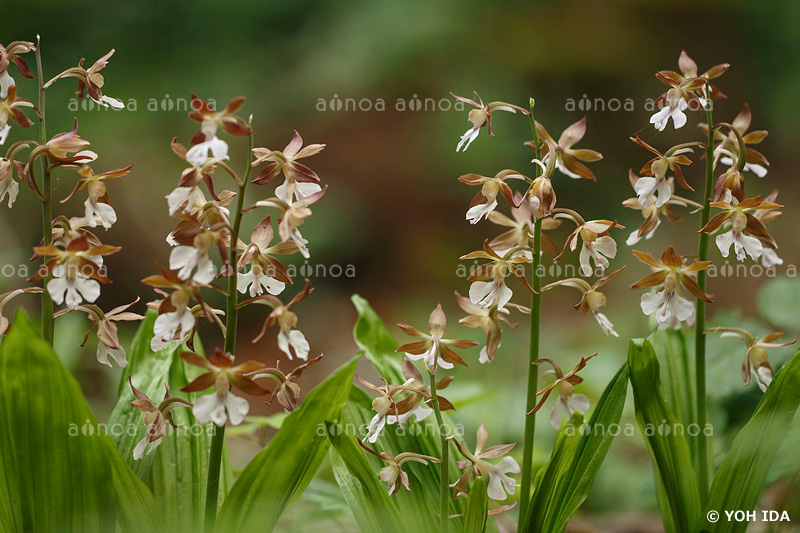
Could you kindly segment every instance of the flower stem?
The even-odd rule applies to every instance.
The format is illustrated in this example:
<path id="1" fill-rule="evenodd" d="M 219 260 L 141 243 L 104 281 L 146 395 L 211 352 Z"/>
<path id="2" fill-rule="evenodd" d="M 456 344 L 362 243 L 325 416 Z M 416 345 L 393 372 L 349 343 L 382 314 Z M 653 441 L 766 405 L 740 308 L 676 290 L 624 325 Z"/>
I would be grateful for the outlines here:
<path id="1" fill-rule="evenodd" d="M 705 504 L 708 495 L 710 460 L 709 440 L 705 433 L 705 429 L 708 419 L 706 396 L 706 308 L 704 300 L 696 299 L 697 305 L 695 337 L 695 365 L 697 416 L 697 423 L 700 429 L 697 441 L 698 457 L 698 485 L 702 503 Z M 707 104 L 708 141 L 706 157 L 706 177 L 702 211 L 701 216 L 701 229 L 708 223 L 710 216 L 710 205 L 713 192 L 714 146 L 714 136 L 711 99 L 710 92 L 706 88 Z M 706 261 L 708 256 L 709 233 L 700 233 L 698 249 L 698 261 Z M 697 282 L 702 292 L 706 293 L 706 283 L 707 275 L 706 270 L 698 271 Z"/>
<path id="2" fill-rule="evenodd" d="M 540 216 L 534 223 L 533 260 L 531 278 L 531 285 L 535 291 L 531 296 L 530 332 L 526 413 L 535 408 L 538 376 L 538 366 L 532 363 L 539 358 L 541 303 L 541 280 L 540 276 L 542 225 Z M 524 435 L 519 522 L 519 532 L 525 528 L 523 523 L 528 512 L 527 508 L 531 500 L 531 494 L 533 471 L 533 457 L 535 430 L 535 414 L 525 417 L 525 430 Z M 540 159 L 539 137 L 536 128 L 534 116 L 534 102 L 531 98 L 529 117 L 535 146 L 535 159 Z M 539 166 L 535 165 L 534 177 L 538 176 L 540 170 Z"/>
<path id="3" fill-rule="evenodd" d="M 252 130 L 249 136 L 249 145 L 247 159 L 248 164 L 243 181 L 238 191 L 233 223 L 227 268 L 228 280 L 228 289 L 226 309 L 225 353 L 233 354 L 236 347 L 236 337 L 238 321 L 238 301 L 237 280 L 238 276 L 237 261 L 237 246 L 243 212 L 244 200 L 252 169 L 250 161 L 253 148 L 253 135 Z M 211 443 L 207 483 L 205 514 L 205 532 L 212 532 L 217 513 L 221 465 L 224 447 L 225 426 L 217 427 Z"/>
<path id="4" fill-rule="evenodd" d="M 51 192 L 51 178 L 47 164 L 46 157 L 41 157 L 41 166 L 42 181 L 40 189 L 43 196 L 42 205 L 42 221 L 43 245 L 48 246 L 52 244 L 52 215 Z M 44 145 L 47 141 L 45 111 L 45 93 L 41 55 L 41 40 L 37 34 L 37 44 L 35 53 L 38 83 L 38 118 L 40 143 Z M 47 289 L 47 285 L 52 276 L 48 275 L 43 280 L 43 287 L 41 313 L 41 335 L 52 347 L 54 336 L 54 308 L 53 301 Z"/>
<path id="5" fill-rule="evenodd" d="M 450 497 L 449 478 L 449 444 L 437 396 L 436 387 L 435 376 L 433 372 L 429 372 L 432 405 L 439 430 L 441 441 L 440 485 L 440 529 L 441 533 L 447 533 L 449 524 L 449 501 Z"/>

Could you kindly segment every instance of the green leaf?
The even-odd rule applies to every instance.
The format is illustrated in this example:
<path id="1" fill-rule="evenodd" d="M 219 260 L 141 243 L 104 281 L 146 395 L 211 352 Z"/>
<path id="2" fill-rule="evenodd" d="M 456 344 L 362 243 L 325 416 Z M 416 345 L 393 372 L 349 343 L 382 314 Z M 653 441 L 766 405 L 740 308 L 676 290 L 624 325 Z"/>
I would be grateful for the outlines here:
<path id="1" fill-rule="evenodd" d="M 143 422 L 143 414 L 129 404 L 134 398 L 126 377 L 131 374 L 135 386 L 157 403 L 164 397 L 164 385 L 168 383 L 171 395 L 194 401 L 200 394 L 184 394 L 179 391 L 204 370 L 186 365 L 177 353 L 186 346 L 177 346 L 154 353 L 150 347 L 156 313 L 149 310 L 135 336 L 128 354 L 129 364 L 120 383 L 118 400 L 111 414 L 108 427 L 125 429 L 113 432 L 116 446 L 129 465 L 151 490 L 162 508 L 169 531 L 192 532 L 203 530 L 208 461 L 211 438 L 215 429 L 214 424 L 199 424 L 194 418 L 189 408 L 179 407 L 171 412 L 178 429 L 167 433 L 156 451 L 137 461 L 133 459 L 133 447 L 146 435 L 147 427 Z M 232 484 L 232 471 L 226 451 L 222 467 L 219 501 L 221 505 Z M 195 350 L 202 354 L 202 348 L 197 338 L 195 342 Z"/>
<path id="2" fill-rule="evenodd" d="M 330 446 L 324 422 L 337 418 L 349 395 L 357 361 L 356 357 L 337 370 L 309 394 L 299 407 L 286 418 L 280 430 L 265 449 L 260 452 L 248 465 L 234 484 L 220 512 L 217 522 L 217 531 L 258 532 L 271 531 L 286 508 L 300 496 L 319 468 Z"/>
<path id="3" fill-rule="evenodd" d="M 59 531 L 100 532 L 113 531 L 117 522 L 122 531 L 160 531 L 165 527 L 153 496 L 122 460 L 108 437 L 103 434 L 76 381 L 67 373 L 56 355 L 23 313 L 19 312 L 10 333 L 0 347 L 0 504 L 0 515 L 6 531 Z"/>
<path id="4" fill-rule="evenodd" d="M 469 493 L 465 518 L 465 529 L 466 533 L 482 533 L 486 530 L 488 507 L 488 497 L 485 478 L 481 476 L 475 479 Z"/>
<path id="5" fill-rule="evenodd" d="M 358 313 L 358 318 L 354 327 L 354 339 L 357 345 L 364 353 L 368 361 L 373 364 L 380 374 L 391 383 L 404 381 L 401 368 L 403 355 L 396 353 L 398 344 L 386 327 L 381 319 L 365 299 L 358 295 L 354 295 L 350 298 Z"/>
<path id="6" fill-rule="evenodd" d="M 395 502 L 388 494 L 386 486 L 381 483 L 354 437 L 346 435 L 341 426 L 333 424 L 328 426 L 328 434 L 333 447 L 331 454 L 335 478 L 362 531 L 390 533 L 398 533 L 405 529 L 399 527 L 401 515 Z"/>
<path id="7" fill-rule="evenodd" d="M 696 519 L 699 515 L 701 506 L 689 445 L 684 435 L 685 431 L 660 392 L 659 364 L 652 346 L 646 339 L 632 339 L 629 347 L 628 362 L 635 403 L 636 417 L 661 478 L 669 504 L 669 509 L 661 509 L 662 515 L 669 514 L 677 532 L 693 532 Z"/>
<path id="8" fill-rule="evenodd" d="M 589 494 L 593 482 L 602 465 L 615 434 L 619 432 L 619 424 L 626 398 L 628 378 L 628 368 L 625 364 L 609 383 L 599 401 L 587 426 L 579 429 L 584 417 L 574 416 L 567 428 L 560 433 L 550 460 L 537 476 L 536 490 L 527 523 L 530 531 L 556 532 L 563 531 L 567 523 Z"/>
<path id="9" fill-rule="evenodd" d="M 717 511 L 722 517 L 717 523 L 710 523 L 701 516 L 701 527 L 712 532 L 742 532 L 746 530 L 748 522 L 726 521 L 724 511 L 747 510 L 755 509 L 769 472 L 773 460 L 785 437 L 800 403 L 800 352 L 798 352 L 778 371 L 763 396 L 750 420 L 737 435 L 729 452 L 724 459 L 713 480 L 707 511 Z"/>

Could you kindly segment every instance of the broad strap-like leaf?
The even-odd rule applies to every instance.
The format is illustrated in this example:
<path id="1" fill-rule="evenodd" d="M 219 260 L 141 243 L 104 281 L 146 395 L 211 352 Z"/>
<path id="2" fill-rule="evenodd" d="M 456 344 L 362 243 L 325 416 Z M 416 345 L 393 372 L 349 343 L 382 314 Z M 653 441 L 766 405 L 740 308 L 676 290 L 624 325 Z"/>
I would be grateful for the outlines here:
<path id="1" fill-rule="evenodd" d="M 402 354 L 396 353 L 398 344 L 376 312 L 372 309 L 367 300 L 358 295 L 353 295 L 351 300 L 359 314 L 353 332 L 354 339 L 359 349 L 363 351 L 368 361 L 373 364 L 380 374 L 391 383 L 401 383 L 405 380 L 402 374 Z"/>
<path id="2" fill-rule="evenodd" d="M 488 513 L 488 498 L 486 482 L 483 476 L 479 476 L 474 481 L 469 493 L 465 517 L 465 533 L 482 533 L 486 530 Z"/>
<path id="3" fill-rule="evenodd" d="M 778 371 L 764 394 L 753 415 L 737 435 L 729 452 L 725 457 L 714 478 L 710 492 L 707 512 L 713 510 L 722 515 L 717 523 L 710 523 L 701 515 L 699 528 L 713 532 L 745 532 L 749 522 L 728 521 L 725 517 L 725 511 L 752 510 L 756 507 L 774 458 L 786 436 L 800 401 L 800 353 L 799 351 Z"/>
<path id="4" fill-rule="evenodd" d="M 50 346 L 40 338 L 38 332 L 23 313 L 19 312 L 10 333 L 0 347 L 0 496 L 0 506 L 5 530 L 17 532 L 60 531 L 93 532 L 113 531 L 117 523 L 123 532 L 150 532 L 163 530 L 164 524 L 153 496 L 122 460 L 108 437 L 104 435 L 76 382 L 66 371 Z"/>
<path id="5" fill-rule="evenodd" d="M 646 339 L 632 339 L 629 346 L 628 363 L 635 404 L 636 417 L 656 467 L 659 472 L 669 504 L 669 509 L 661 509 L 662 514 L 669 514 L 677 532 L 684 533 L 693 533 L 696 521 L 702 508 L 689 446 L 681 425 L 660 392 L 659 364 L 652 346 Z"/>
<path id="6" fill-rule="evenodd" d="M 232 487 L 217 519 L 216 530 L 220 532 L 260 533 L 272 530 L 285 509 L 300 496 L 316 473 L 324 459 L 330 446 L 325 423 L 338 417 L 349 395 L 357 362 L 355 358 L 338 369 L 322 383 L 310 392 L 301 405 L 286 418 L 280 430 L 267 446 L 247 466 Z"/>
<path id="7" fill-rule="evenodd" d="M 354 437 L 346 434 L 341 425 L 329 424 L 329 438 L 333 446 L 331 454 L 335 477 L 362 531 L 389 533 L 398 533 L 408 530 L 406 521 L 401 522 L 401 514 L 393 498 L 388 495 L 387 488 L 373 471 L 363 452 Z"/>

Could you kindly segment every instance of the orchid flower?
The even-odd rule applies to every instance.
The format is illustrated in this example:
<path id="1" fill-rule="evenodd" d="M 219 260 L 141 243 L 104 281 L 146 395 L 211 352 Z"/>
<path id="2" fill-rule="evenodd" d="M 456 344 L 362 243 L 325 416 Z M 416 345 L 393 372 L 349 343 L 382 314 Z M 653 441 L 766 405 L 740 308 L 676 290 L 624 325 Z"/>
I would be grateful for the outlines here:
<path id="1" fill-rule="evenodd" d="M 474 303 L 488 308 L 496 304 L 500 309 L 506 306 L 513 295 L 512 290 L 506 286 L 505 278 L 509 275 L 514 275 L 529 291 L 534 292 L 532 288 L 525 277 L 524 270 L 520 265 L 532 262 L 532 258 L 525 256 L 524 250 L 511 250 L 502 257 L 490 247 L 488 241 L 484 241 L 483 249 L 461 256 L 460 260 L 489 259 L 488 263 L 483 264 L 472 271 L 467 279 L 472 282 L 469 292 L 470 300 Z"/>
<path id="2" fill-rule="evenodd" d="M 743 108 L 730 124 L 738 132 L 738 136 L 733 131 L 729 131 L 727 135 L 719 130 L 715 130 L 714 138 L 718 143 L 714 149 L 714 156 L 719 158 L 719 162 L 730 167 L 734 166 L 741 155 L 740 150 L 741 146 L 737 138 L 741 137 L 746 147 L 746 162 L 742 170 L 752 172 L 760 178 L 765 177 L 768 171 L 769 162 L 764 155 L 749 146 L 759 144 L 768 136 L 768 131 L 762 130 L 747 132 L 752 120 L 752 113 L 746 102 Z M 702 122 L 699 126 L 708 136 L 708 125 Z"/>
<path id="3" fill-rule="evenodd" d="M 161 443 L 163 437 L 166 433 L 169 425 L 176 429 L 171 410 L 181 406 L 192 407 L 192 403 L 179 397 L 170 396 L 169 387 L 165 382 L 165 397 L 158 405 L 142 392 L 135 388 L 132 382 L 132 375 L 129 375 L 129 384 L 135 398 L 129 405 L 144 413 L 144 421 L 148 428 L 146 436 L 138 442 L 133 451 L 133 460 L 139 460 L 145 455 L 153 452 Z"/>
<path id="4" fill-rule="evenodd" d="M 426 455 L 410 452 L 403 452 L 394 457 L 386 452 L 377 452 L 365 445 L 361 439 L 357 439 L 358 443 L 365 451 L 387 463 L 387 465 L 380 470 L 379 476 L 382 481 L 387 484 L 387 489 L 390 496 L 396 492 L 401 486 L 410 491 L 409 479 L 407 473 L 402 470 L 403 463 L 414 462 L 427 465 L 429 461 L 435 463 L 441 463 L 440 459 Z"/>
<path id="5" fill-rule="evenodd" d="M 782 207 L 781 205 L 773 202 L 763 201 L 760 196 L 739 202 L 733 197 L 731 203 L 723 202 L 712 202 L 710 206 L 724 210 L 716 215 L 699 231 L 710 234 L 718 230 L 726 222 L 730 223 L 730 229 L 716 236 L 715 241 L 723 257 L 728 257 L 731 245 L 733 246 L 738 260 L 743 262 L 748 254 L 754 261 L 762 255 L 765 246 L 772 249 L 777 249 L 777 244 L 764 225 L 753 213 L 762 210 L 774 210 Z"/>
<path id="6" fill-rule="evenodd" d="M 487 491 L 488 497 L 494 500 L 502 501 L 514 494 L 517 483 L 509 474 L 516 474 L 520 472 L 519 464 L 508 454 L 516 447 L 517 443 L 498 445 L 485 448 L 488 438 L 488 433 L 482 423 L 477 431 L 476 447 L 474 452 L 470 452 L 464 443 L 452 438 L 457 448 L 465 460 L 459 461 L 458 468 L 464 471 L 457 482 L 451 485 L 456 490 L 456 496 L 466 492 L 467 485 L 470 477 L 488 476 Z M 498 463 L 492 463 L 488 461 L 502 458 Z"/>
<path id="7" fill-rule="evenodd" d="M 275 193 L 276 197 L 291 204 L 292 198 L 300 200 L 319 192 L 322 188 L 319 184 L 320 179 L 316 172 L 297 160 L 318 154 L 325 148 L 325 144 L 313 144 L 303 147 L 303 139 L 296 130 L 292 139 L 282 151 L 265 148 L 253 148 L 254 160 L 251 165 L 255 167 L 263 163 L 268 162 L 266 166 L 256 178 L 251 181 L 255 184 L 264 185 L 273 181 L 278 175 L 283 174 L 284 182 L 276 188 Z"/>
<path id="8" fill-rule="evenodd" d="M 464 339 L 448 339 L 443 337 L 446 325 L 446 316 L 439 303 L 429 316 L 429 334 L 425 334 L 409 325 L 402 323 L 397 324 L 407 335 L 422 339 L 417 341 L 400 346 L 396 351 L 405 354 L 408 358 L 415 361 L 422 359 L 430 372 L 434 373 L 438 367 L 445 369 L 452 369 L 455 364 L 467 366 L 463 359 L 449 347 L 452 346 L 459 349 L 465 349 L 478 345 L 475 341 Z"/>
<path id="9" fill-rule="evenodd" d="M 480 328 L 487 336 L 486 342 L 480 353 L 479 362 L 483 364 L 493 361 L 495 354 L 501 343 L 502 332 L 500 322 L 504 322 L 512 328 L 516 328 L 518 324 L 509 321 L 507 317 L 510 313 L 509 308 L 499 308 L 496 304 L 488 308 L 474 303 L 468 298 L 463 296 L 456 291 L 455 294 L 459 307 L 469 315 L 460 319 L 459 323 L 470 328 Z M 530 314 L 530 309 L 509 303 L 508 306 L 517 308 L 521 312 Z"/>
<path id="10" fill-rule="evenodd" d="M 32 126 L 32 121 L 23 113 L 21 108 L 27 107 L 31 108 L 35 107 L 32 103 L 17 96 L 16 87 L 12 85 L 8 88 L 7 95 L 5 95 L 4 100 L 0 101 L 0 145 L 4 145 L 12 128 L 8 123 L 10 119 L 14 120 L 20 126 L 26 128 Z"/>
<path id="11" fill-rule="evenodd" d="M 760 339 L 742 328 L 722 327 L 708 328 L 705 333 L 721 332 L 721 336 L 736 338 L 745 343 L 747 350 L 742 367 L 742 375 L 745 386 L 749 385 L 752 374 L 763 393 L 772 382 L 773 370 L 768 361 L 767 349 L 789 346 L 796 343 L 797 339 L 789 342 L 779 343 L 774 342 L 783 336 L 782 332 L 771 333 Z"/>
<path id="12" fill-rule="evenodd" d="M 584 394 L 574 394 L 574 386 L 580 384 L 584 380 L 576 374 L 585 367 L 588 361 L 598 354 L 594 353 L 588 357 L 583 357 L 571 372 L 564 374 L 559 365 L 553 359 L 537 359 L 533 364 L 538 365 L 546 363 L 552 365 L 552 370 L 545 371 L 542 375 L 542 381 L 546 382 L 550 377 L 556 378 L 535 395 L 542 397 L 535 406 L 528 414 L 529 416 L 534 414 L 542 407 L 553 390 L 557 390 L 558 398 L 554 405 L 549 418 L 551 425 L 557 430 L 561 429 L 562 416 L 571 417 L 574 412 L 586 412 L 590 406 L 589 400 Z"/>
<path id="13" fill-rule="evenodd" d="M 256 202 L 250 209 L 257 207 L 273 207 L 281 210 L 281 215 L 278 221 L 278 225 L 279 235 L 284 243 L 292 239 L 304 258 L 309 258 L 310 254 L 307 246 L 308 242 L 299 231 L 299 227 L 312 213 L 310 206 L 320 200 L 327 190 L 327 186 L 320 190 L 304 198 L 290 203 L 279 198 L 273 198 Z"/>
<path id="14" fill-rule="evenodd" d="M 264 337 L 267 331 L 272 325 L 277 323 L 279 330 L 277 339 L 279 348 L 290 360 L 296 357 L 303 360 L 307 359 L 310 350 L 310 346 L 303 333 L 296 328 L 298 316 L 290 309 L 296 304 L 303 300 L 313 291 L 310 281 L 306 279 L 304 290 L 296 295 L 288 303 L 284 304 L 276 297 L 270 294 L 266 294 L 240 303 L 240 307 L 253 303 L 264 305 L 273 308 L 264 323 L 261 331 L 252 342 L 257 344 Z"/>
<path id="15" fill-rule="evenodd" d="M 100 307 L 90 304 L 79 305 L 75 310 L 86 313 L 90 321 L 90 325 L 80 346 L 85 345 L 91 332 L 95 329 L 98 341 L 97 352 L 97 361 L 111 368 L 112 364 L 109 358 L 113 359 L 116 364 L 122 368 L 127 367 L 127 361 L 125 351 L 119 340 L 117 327 L 115 323 L 121 321 L 135 321 L 144 320 L 143 316 L 126 310 L 139 301 L 138 297 L 134 302 L 117 307 L 106 313 Z M 56 316 L 63 313 L 63 311 L 56 314 Z"/>
<path id="16" fill-rule="evenodd" d="M 544 143 L 542 160 L 545 164 L 553 151 L 555 154 L 555 165 L 560 172 L 573 179 L 588 179 L 596 181 L 596 177 L 592 171 L 580 161 L 590 163 L 602 160 L 603 155 L 594 150 L 573 148 L 584 136 L 586 132 L 586 116 L 579 121 L 574 123 L 564 130 L 556 142 L 543 125 L 537 121 L 536 127 L 539 138 L 552 143 Z M 535 154 L 536 147 L 532 140 L 525 143 Z"/>
<path id="17" fill-rule="evenodd" d="M 8 68 L 11 62 L 15 63 L 19 72 L 25 77 L 30 79 L 34 79 L 25 60 L 20 55 L 36 50 L 35 43 L 24 41 L 13 41 L 7 46 L 0 45 L 0 98 L 5 98 L 10 88 L 15 86 L 15 82 L 8 72 Z"/>
<path id="18" fill-rule="evenodd" d="M 19 185 L 14 178 L 13 173 L 11 160 L 4 157 L 0 159 L 0 201 L 1 203 L 8 194 L 8 207 L 11 208 L 16 200 L 19 190 Z"/>
<path id="19" fill-rule="evenodd" d="M 201 128 L 192 139 L 192 146 L 185 154 L 186 161 L 196 166 L 203 165 L 209 158 L 219 161 L 227 159 L 228 149 L 227 143 L 216 136 L 218 128 L 222 128 L 226 133 L 236 136 L 245 136 L 251 133 L 251 127 L 245 120 L 234 114 L 245 102 L 245 97 L 237 97 L 230 101 L 222 111 L 217 111 L 206 101 L 192 94 L 191 99 L 191 105 L 192 109 L 189 113 L 189 118 L 201 124 Z"/>
<path id="20" fill-rule="evenodd" d="M 463 134 L 457 146 L 456 151 L 466 151 L 472 143 L 478 136 L 482 127 L 486 126 L 488 131 L 489 136 L 493 136 L 492 125 L 492 114 L 496 111 L 503 111 L 513 113 L 519 111 L 525 115 L 529 115 L 529 111 L 521 107 L 511 104 L 497 101 L 484 104 L 478 93 L 473 91 L 477 101 L 472 99 L 460 96 L 450 92 L 452 97 L 461 102 L 465 103 L 474 107 L 468 114 L 468 120 L 472 123 L 472 127 Z"/>
<path id="21" fill-rule="evenodd" d="M 580 301 L 574 307 L 579 310 L 584 314 L 591 312 L 593 316 L 605 334 L 617 337 L 619 336 L 610 320 L 599 310 L 606 305 L 607 298 L 604 293 L 600 292 L 598 289 L 625 269 L 625 266 L 606 276 L 599 279 L 592 285 L 582 278 L 570 278 L 559 280 L 549 284 L 542 288 L 542 292 L 560 286 L 571 287 L 580 290 L 582 294 Z"/>
<path id="22" fill-rule="evenodd" d="M 73 190 L 61 203 L 67 202 L 81 189 L 86 188 L 89 196 L 85 202 L 85 217 L 89 227 L 96 227 L 96 217 L 107 230 L 117 221 L 116 213 L 109 203 L 109 198 L 104 180 L 121 177 L 129 174 L 133 166 L 133 163 L 124 168 L 117 169 L 102 173 L 96 175 L 89 165 L 83 164 L 77 172 L 83 177 L 76 184 Z"/>
<path id="23" fill-rule="evenodd" d="M 513 179 L 531 181 L 526 176 L 511 169 L 506 169 L 499 172 L 492 178 L 472 173 L 460 176 L 458 180 L 464 184 L 481 186 L 481 190 L 473 199 L 466 214 L 466 218 L 472 224 L 476 224 L 481 220 L 489 217 L 498 205 L 498 195 L 502 195 L 511 206 L 515 205 L 512 192 L 506 180 Z"/>
<path id="24" fill-rule="evenodd" d="M 44 85 L 45 90 L 59 79 L 71 77 L 78 79 L 78 87 L 76 91 L 77 98 L 83 98 L 86 93 L 96 103 L 105 107 L 111 107 L 115 109 L 124 109 L 124 103 L 117 99 L 103 94 L 102 89 L 105 83 L 104 76 L 99 72 L 106 67 L 111 56 L 116 52 L 113 49 L 99 59 L 88 69 L 84 68 L 85 58 L 81 58 L 77 67 L 73 67 L 64 71 L 53 78 Z"/>
<path id="25" fill-rule="evenodd" d="M 594 260 L 595 266 L 603 272 L 609 265 L 609 260 L 616 256 L 617 248 L 615 240 L 609 234 L 609 230 L 616 228 L 625 229 L 615 221 L 601 219 L 586 221 L 575 211 L 568 209 L 555 209 L 554 218 L 565 218 L 571 220 L 576 224 L 576 228 L 568 237 L 561 252 L 553 261 L 558 261 L 565 255 L 568 248 L 572 251 L 576 250 L 579 238 L 581 243 L 579 258 L 582 273 L 586 276 L 591 275 L 592 271 L 590 258 Z"/>
<path id="26" fill-rule="evenodd" d="M 324 355 L 320 355 L 300 365 L 287 374 L 283 373 L 279 368 L 280 362 L 279 360 L 275 368 L 263 368 L 252 372 L 247 376 L 253 381 L 263 378 L 268 378 L 274 381 L 276 386 L 266 403 L 270 405 L 273 400 L 277 399 L 278 403 L 288 412 L 295 410 L 299 406 L 300 387 L 296 381 L 309 366 L 321 360 Z"/>
<path id="27" fill-rule="evenodd" d="M 284 265 L 273 256 L 277 254 L 290 254 L 298 251 L 296 244 L 292 241 L 271 245 L 273 237 L 273 230 L 270 217 L 268 216 L 254 228 L 249 245 L 243 246 L 244 252 L 240 255 L 237 266 L 238 271 L 250 264 L 251 268 L 249 272 L 239 274 L 237 280 L 237 288 L 239 292 L 244 293 L 249 289 L 250 297 L 255 297 L 266 292 L 273 295 L 279 295 L 284 289 L 287 283 L 293 283 Z"/>

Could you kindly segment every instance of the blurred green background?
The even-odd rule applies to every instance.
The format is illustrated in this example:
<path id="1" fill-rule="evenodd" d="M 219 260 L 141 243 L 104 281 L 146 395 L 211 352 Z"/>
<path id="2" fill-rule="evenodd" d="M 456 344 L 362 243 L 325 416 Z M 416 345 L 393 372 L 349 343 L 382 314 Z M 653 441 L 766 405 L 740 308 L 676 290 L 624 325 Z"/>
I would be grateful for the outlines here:
<path id="1" fill-rule="evenodd" d="M 466 293 L 469 283 L 455 276 L 459 258 L 499 232 L 487 222 L 471 227 L 463 217 L 474 190 L 455 181 L 467 171 L 491 175 L 506 167 L 531 174 L 528 121 L 518 115 L 497 114 L 492 139 L 483 132 L 465 154 L 455 154 L 455 144 L 469 125 L 464 114 L 444 104 L 450 91 L 465 95 L 476 89 L 485 101 L 504 100 L 524 106 L 531 95 L 537 100 L 537 118 L 555 135 L 586 114 L 589 132 L 579 146 L 601 151 L 606 159 L 593 165 L 597 183 L 556 176 L 559 205 L 573 207 L 587 218 L 616 218 L 629 228 L 616 234 L 620 251 L 612 266 L 630 263 L 626 272 L 607 285 L 608 313 L 621 338 L 604 337 L 592 319 L 572 310 L 578 293 L 565 289 L 545 295 L 543 354 L 571 367 L 579 356 L 600 351 L 585 373 L 584 390 L 594 401 L 626 356 L 628 337 L 647 335 L 650 326 L 638 307 L 639 294 L 626 287 L 647 272 L 631 257 L 623 241 L 642 218 L 620 204 L 632 194 L 626 170 L 640 168 L 649 155 L 627 139 L 636 133 L 659 148 L 702 137 L 693 113 L 686 128 L 658 133 L 649 124 L 645 102 L 665 89 L 652 75 L 659 69 L 675 69 L 682 48 L 704 69 L 727 60 L 733 67 L 717 84 L 729 97 L 715 106 L 715 120 L 732 120 L 746 101 L 753 111 L 753 128 L 771 131 L 761 150 L 772 163 L 766 180 L 748 179 L 749 195 L 780 189 L 785 215 L 771 227 L 787 266 L 800 260 L 796 237 L 798 111 L 800 9 L 796 2 L 712 2 L 556 1 L 487 3 L 474 0 L 314 2 L 283 1 L 98 3 L 79 1 L 9 3 L 4 6 L 2 41 L 31 40 L 40 32 L 46 79 L 86 58 L 88 65 L 113 47 L 104 91 L 129 105 L 121 112 L 75 104 L 71 79 L 47 91 L 49 134 L 70 129 L 73 115 L 99 155 L 97 172 L 134 163 L 133 174 L 108 186 L 120 221 L 100 238 L 124 250 L 107 260 L 114 285 L 105 288 L 99 302 L 103 309 L 153 295 L 139 280 L 167 262 L 169 248 L 163 239 L 172 227 L 163 197 L 174 188 L 183 166 L 168 148 L 174 135 L 186 145 L 197 128 L 184 113 L 191 91 L 222 104 L 239 94 L 248 97 L 241 115 L 253 114 L 257 145 L 281 150 L 297 129 L 308 143 L 327 143 L 327 149 L 307 162 L 330 188 L 303 229 L 312 250 L 309 268 L 354 267 L 356 276 L 311 276 L 315 294 L 296 308 L 313 353 L 325 352 L 326 358 L 303 377 L 305 391 L 353 353 L 351 293 L 367 297 L 389 325 L 401 321 L 424 327 L 430 310 L 441 301 L 448 315 L 452 336 L 479 336 L 458 326 L 453 290 Z M 455 418 L 465 424 L 469 440 L 482 420 L 497 441 L 510 442 L 521 438 L 527 334 L 525 325 L 505 333 L 502 347 L 493 365 L 479 366 L 476 351 L 468 357 L 470 368 L 457 372 L 462 404 Z M 581 517 L 587 531 L 644 531 L 654 528 L 655 499 L 648 455 L 639 436 L 618 438 Z M 759 393 L 741 384 L 739 370 L 745 350 L 734 342 L 716 343 L 708 383 L 720 451 L 757 402 Z M 58 324 L 59 348 L 101 416 L 109 411 L 119 373 L 96 364 L 92 346 L 79 350 L 83 322 L 67 317 Z M 12 210 L 0 208 L 0 261 L 10 265 L 25 264 L 40 235 L 38 204 L 26 188 Z M 757 294 L 765 277 L 712 278 L 713 313 L 758 324 Z M 296 513 L 315 512 L 333 528 L 350 526 L 323 478 L 283 523 L 291 531 Z M 695 251 L 698 219 L 686 216 L 684 221 L 660 228 L 654 240 L 638 246 L 658 254 L 670 244 L 682 255 Z M 243 312 L 238 357 L 272 362 L 280 358 L 273 334 L 257 346 L 247 342 L 262 326 L 263 310 Z M 55 178 L 55 198 L 67 197 L 77 176 L 62 170 Z M 553 436 L 543 416 L 536 460 L 546 461 Z M 245 166 L 246 140 L 229 138 L 233 166 Z M 243 440 L 234 444 L 238 465 L 257 451 L 258 442 Z M 701 187 L 703 170 L 698 158 L 685 174 L 690 183 Z M 35 100 L 35 83 L 16 76 L 21 96 Z M 73 217 L 83 214 L 80 196 L 57 210 Z M 249 201 L 270 197 L 273 187 L 250 187 Z M 18 276 L 1 276 L 0 292 L 22 285 Z M 202 330 L 207 348 L 220 341 L 215 330 Z M 560 247 L 568 231 L 560 230 L 551 235 Z M 233 187 L 218 173 L 216 190 Z M 23 130 L 14 126 L 9 143 L 22 138 Z M 773 300 L 762 298 L 761 313 L 770 312 Z M 255 414 L 275 412 L 253 401 Z M 774 354 L 778 363 L 790 355 L 786 350 Z M 516 302 L 525 303 L 523 292 L 516 288 Z M 800 320 L 781 325 L 797 331 Z M 731 324 L 716 316 L 711 324 Z M 713 260 L 724 263 L 714 248 Z"/>

